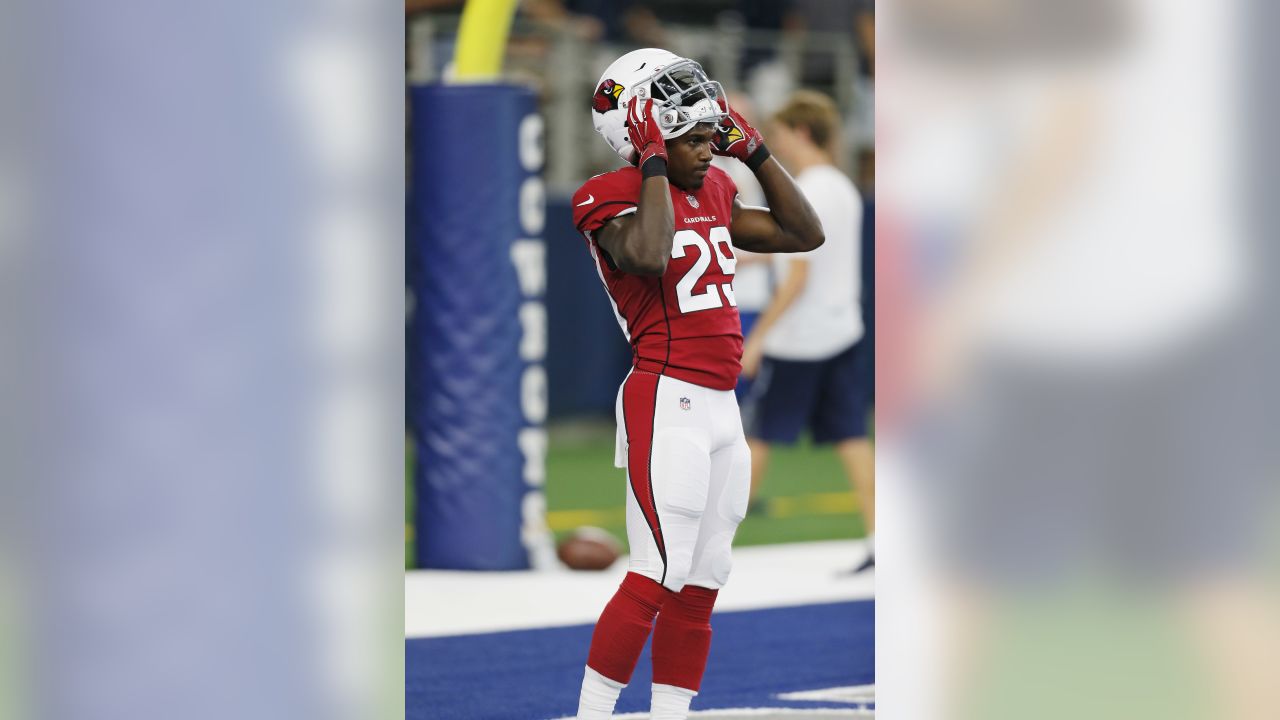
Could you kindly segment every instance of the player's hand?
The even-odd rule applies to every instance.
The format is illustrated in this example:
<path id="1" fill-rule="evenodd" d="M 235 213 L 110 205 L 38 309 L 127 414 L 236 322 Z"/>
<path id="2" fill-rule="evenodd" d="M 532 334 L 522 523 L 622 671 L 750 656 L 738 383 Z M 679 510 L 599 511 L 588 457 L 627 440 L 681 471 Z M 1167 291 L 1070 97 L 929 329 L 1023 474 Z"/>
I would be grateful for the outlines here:
<path id="1" fill-rule="evenodd" d="M 756 334 L 752 334 L 746 341 L 743 348 L 741 376 L 749 379 L 755 378 L 759 371 L 763 357 L 763 338 Z"/>
<path id="2" fill-rule="evenodd" d="M 627 126 L 630 139 L 638 154 L 637 166 L 643 166 L 646 161 L 654 157 L 659 157 L 666 161 L 668 156 L 658 119 L 652 113 L 653 99 L 633 98 L 629 104 Z"/>
<path id="3" fill-rule="evenodd" d="M 712 146 L 713 154 L 734 157 L 744 162 L 758 149 L 763 142 L 762 135 L 754 128 L 736 111 L 729 107 L 724 98 L 718 98 L 717 102 L 728 115 L 720 121 Z"/>

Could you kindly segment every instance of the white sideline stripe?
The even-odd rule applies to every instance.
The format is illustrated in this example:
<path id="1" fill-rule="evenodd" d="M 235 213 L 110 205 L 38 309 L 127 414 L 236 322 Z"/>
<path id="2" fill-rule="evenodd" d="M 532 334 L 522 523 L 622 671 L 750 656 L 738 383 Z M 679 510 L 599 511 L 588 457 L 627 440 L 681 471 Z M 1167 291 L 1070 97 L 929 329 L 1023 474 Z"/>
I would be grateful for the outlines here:
<path id="1" fill-rule="evenodd" d="M 689 718 L 719 718 L 723 720 L 732 720 L 738 718 L 753 718 L 761 720 L 785 720 L 796 717 L 802 717 L 808 720 L 844 720 L 852 718 L 871 718 L 875 716 L 874 710 L 866 709 L 806 709 L 784 708 L 743 708 L 733 709 L 696 710 L 689 713 Z M 612 715 L 613 720 L 649 720 L 650 714 L 646 712 Z M 566 717 L 557 720 L 575 720 L 574 718 Z"/>
<path id="2" fill-rule="evenodd" d="M 489 572 L 415 570 L 405 573 L 405 637 L 433 637 L 594 623 L 627 571 L 627 559 L 624 555 L 611 569 L 601 572 L 576 572 L 565 569 L 537 571 Z M 874 598 L 874 573 L 848 574 L 866 553 L 863 541 L 846 540 L 735 548 L 733 575 L 717 601 L 716 612 L 870 599 Z"/>
<path id="3" fill-rule="evenodd" d="M 873 703 L 875 699 L 875 685 L 870 685 L 841 687 L 817 690 L 785 693 L 777 695 L 778 699 L 793 701 L 831 701 L 865 703 Z"/>

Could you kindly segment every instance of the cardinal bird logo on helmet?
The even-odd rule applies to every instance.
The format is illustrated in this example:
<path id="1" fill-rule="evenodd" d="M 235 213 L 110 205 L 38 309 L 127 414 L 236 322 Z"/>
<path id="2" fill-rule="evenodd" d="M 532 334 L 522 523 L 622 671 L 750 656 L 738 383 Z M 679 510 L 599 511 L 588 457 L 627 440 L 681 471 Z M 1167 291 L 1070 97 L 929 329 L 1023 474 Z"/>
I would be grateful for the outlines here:
<path id="1" fill-rule="evenodd" d="M 593 110 L 598 113 L 605 113 L 611 110 L 619 108 L 619 99 L 624 87 L 611 79 L 607 79 L 601 83 L 593 97 L 592 106 Z"/>

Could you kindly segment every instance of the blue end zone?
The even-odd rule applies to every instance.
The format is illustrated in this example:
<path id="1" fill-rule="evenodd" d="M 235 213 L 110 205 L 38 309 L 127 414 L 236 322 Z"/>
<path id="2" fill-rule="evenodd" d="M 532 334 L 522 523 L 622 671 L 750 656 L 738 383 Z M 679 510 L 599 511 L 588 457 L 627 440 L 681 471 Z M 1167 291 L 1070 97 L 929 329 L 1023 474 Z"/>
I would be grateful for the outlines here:
<path id="1" fill-rule="evenodd" d="M 578 626 L 406 641 L 406 718 L 410 720 L 542 720 L 575 715 L 578 692 L 593 627 Z M 711 654 L 701 693 L 693 702 L 693 709 L 756 707 L 849 708 L 848 704 L 779 701 L 776 694 L 833 687 L 874 684 L 874 601 L 861 601 L 715 614 Z M 651 668 L 647 647 L 630 684 L 622 693 L 617 712 L 648 711 Z"/>

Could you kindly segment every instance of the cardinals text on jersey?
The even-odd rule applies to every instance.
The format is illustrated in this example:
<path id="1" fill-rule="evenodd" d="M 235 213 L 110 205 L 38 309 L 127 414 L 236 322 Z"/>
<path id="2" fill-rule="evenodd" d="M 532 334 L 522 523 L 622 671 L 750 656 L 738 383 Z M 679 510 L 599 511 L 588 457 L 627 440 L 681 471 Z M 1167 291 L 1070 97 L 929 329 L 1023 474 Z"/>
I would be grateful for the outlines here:
<path id="1" fill-rule="evenodd" d="M 701 189 L 690 191 L 671 186 L 671 198 L 675 213 L 672 251 L 666 272 L 659 278 L 621 273 L 594 239 L 594 233 L 615 217 L 636 212 L 642 178 L 638 168 L 627 167 L 591 178 L 573 195 L 574 219 L 577 229 L 583 233 L 622 330 L 633 347 L 633 367 L 719 390 L 733 389 L 739 373 L 742 348 L 741 325 L 732 288 L 736 262 L 729 231 L 735 185 L 726 173 L 712 166 Z"/>

